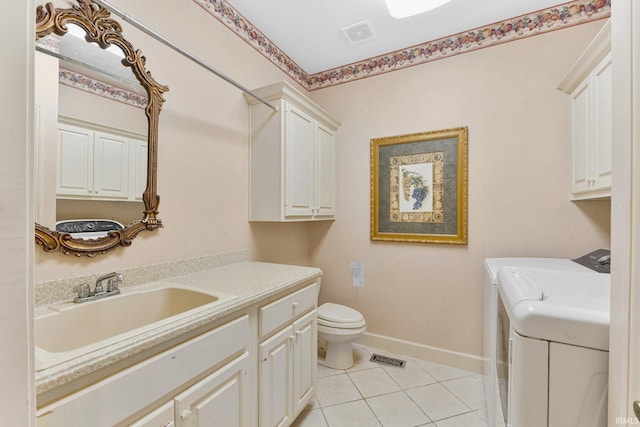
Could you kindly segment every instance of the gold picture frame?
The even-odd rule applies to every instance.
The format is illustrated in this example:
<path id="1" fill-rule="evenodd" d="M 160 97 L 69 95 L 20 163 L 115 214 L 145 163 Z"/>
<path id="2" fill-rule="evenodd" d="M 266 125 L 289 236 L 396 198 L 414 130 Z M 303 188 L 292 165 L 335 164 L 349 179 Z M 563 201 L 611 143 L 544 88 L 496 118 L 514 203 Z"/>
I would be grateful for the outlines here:
<path id="1" fill-rule="evenodd" d="M 371 165 L 371 241 L 386 241 L 467 245 L 468 239 L 468 127 L 450 129 L 370 139 Z"/>

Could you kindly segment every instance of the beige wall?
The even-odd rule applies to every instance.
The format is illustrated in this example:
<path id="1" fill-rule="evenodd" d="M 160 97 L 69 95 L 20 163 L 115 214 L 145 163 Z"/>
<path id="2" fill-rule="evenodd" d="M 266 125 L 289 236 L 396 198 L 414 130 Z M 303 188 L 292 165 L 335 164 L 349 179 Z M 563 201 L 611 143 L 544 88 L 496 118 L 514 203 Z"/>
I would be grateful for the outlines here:
<path id="1" fill-rule="evenodd" d="M 67 277 L 114 270 L 159 262 L 253 248 L 256 259 L 301 264 L 309 264 L 309 232 L 306 224 L 249 224 L 247 220 L 248 178 L 248 107 L 240 91 L 163 45 L 124 23 L 124 35 L 147 57 L 147 67 L 157 81 L 170 87 L 160 117 L 159 133 L 158 192 L 161 198 L 159 209 L 165 227 L 157 232 L 140 234 L 129 248 L 115 250 L 109 254 L 90 259 L 46 253 L 36 247 L 36 282 Z M 286 75 L 192 1 L 185 1 L 177 8 L 172 0 L 148 0 L 132 2 L 118 0 L 110 2 L 227 75 L 249 87 L 257 87 L 285 79 Z M 59 1 L 56 5 L 65 8 L 68 2 Z"/>
<path id="2" fill-rule="evenodd" d="M 156 233 L 141 234 L 129 248 L 90 260 L 36 251 L 36 281 L 114 270 L 153 263 L 251 248 L 255 260 L 317 265 L 325 272 L 320 298 L 353 306 L 364 313 L 371 332 L 474 355 L 481 355 L 482 263 L 485 257 L 512 256 L 575 257 L 597 247 L 609 247 L 609 202 L 569 202 L 570 146 L 568 98 L 555 87 L 602 23 L 598 22 L 542 35 L 310 93 L 311 97 L 343 123 L 338 133 L 338 218 L 334 223 L 303 224 L 251 224 L 247 223 L 248 167 L 248 109 L 241 92 L 126 24 L 125 33 L 147 57 L 147 66 L 157 80 L 170 87 L 160 118 L 158 191 L 161 197 L 160 216 L 166 227 Z M 456 127 L 469 126 L 469 245 L 461 247 L 396 243 L 372 243 L 369 238 L 369 138 Z M 285 74 L 191 1 L 176 8 L 170 0 L 116 1 L 111 2 L 247 87 L 257 87 L 287 78 Z M 349 273 L 349 261 L 363 260 L 366 272 L 364 288 L 352 288 Z"/>
<path id="3" fill-rule="evenodd" d="M 364 314 L 370 332 L 473 355 L 481 355 L 483 302 L 482 291 L 483 260 L 488 257 L 531 256 L 554 257 L 576 257 L 596 248 L 610 246 L 610 203 L 592 201 L 573 203 L 569 201 L 570 165 L 569 99 L 556 88 L 566 72 L 603 23 L 597 22 L 472 52 L 423 65 L 314 92 L 310 95 L 343 123 L 338 135 L 338 218 L 332 226 L 314 225 L 312 232 L 312 263 L 324 271 L 320 301 L 333 301 L 353 306 Z M 371 242 L 369 236 L 370 214 L 370 138 L 469 126 L 469 245 L 463 247 L 425 244 Z M 365 288 L 353 288 L 348 263 L 357 260 L 364 261 Z"/>
<path id="4" fill-rule="evenodd" d="M 0 231 L 2 235 L 2 248 L 0 252 L 0 287 L 2 291 L 0 299 L 0 342 L 2 346 L 0 353 L 0 412 L 3 426 L 33 426 L 35 422 L 35 390 L 33 378 L 34 366 L 33 350 L 31 346 L 33 330 L 33 276 L 33 240 L 31 236 L 31 220 L 33 213 L 31 172 L 33 167 L 31 147 L 34 104 L 33 99 L 33 24 L 34 10 L 32 0 L 13 5 L 11 13 L 5 13 L 0 16 L 0 24 L 6 37 L 0 38 L 0 50 L 3 55 L 3 65 L 0 69 L 0 90 L 3 95 L 0 101 L 0 128 L 4 134 L 0 147 Z"/>

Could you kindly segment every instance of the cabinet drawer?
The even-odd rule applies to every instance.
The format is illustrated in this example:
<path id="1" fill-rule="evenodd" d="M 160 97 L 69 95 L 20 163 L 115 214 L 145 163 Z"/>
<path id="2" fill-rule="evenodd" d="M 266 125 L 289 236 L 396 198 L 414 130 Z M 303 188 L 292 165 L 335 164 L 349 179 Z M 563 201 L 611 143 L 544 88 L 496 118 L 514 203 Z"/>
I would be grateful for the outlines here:
<path id="1" fill-rule="evenodd" d="M 259 309 L 259 335 L 262 337 L 295 318 L 316 306 L 318 295 L 318 289 L 317 282 L 302 289 L 269 304 Z"/>
<path id="2" fill-rule="evenodd" d="M 226 359 L 244 349 L 250 341 L 250 329 L 248 316 L 244 315 L 169 350 L 152 357 L 48 406 L 38 410 L 38 427 L 54 426 L 53 427 L 74 425 L 95 427 L 116 425 L 145 407 L 160 399 L 202 373 L 215 367 Z"/>

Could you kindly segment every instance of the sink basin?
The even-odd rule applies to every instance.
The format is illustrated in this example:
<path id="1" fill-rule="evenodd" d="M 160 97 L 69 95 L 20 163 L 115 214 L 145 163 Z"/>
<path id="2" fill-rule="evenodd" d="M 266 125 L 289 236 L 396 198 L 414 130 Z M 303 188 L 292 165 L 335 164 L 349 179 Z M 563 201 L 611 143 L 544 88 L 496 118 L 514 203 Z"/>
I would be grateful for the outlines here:
<path id="1" fill-rule="evenodd" d="M 153 289 L 136 291 L 132 292 L 124 290 L 122 294 L 86 303 L 64 303 L 49 306 L 37 312 L 35 320 L 36 366 L 41 369 L 60 362 L 60 353 L 71 353 L 70 358 L 78 354 L 78 350 L 90 351 L 116 341 L 112 338 L 124 338 L 132 332 L 141 333 L 146 330 L 145 326 L 155 325 L 159 322 L 192 314 L 199 308 L 209 308 L 211 304 L 224 302 L 235 297 L 230 295 L 219 295 L 178 287 L 161 287 Z"/>

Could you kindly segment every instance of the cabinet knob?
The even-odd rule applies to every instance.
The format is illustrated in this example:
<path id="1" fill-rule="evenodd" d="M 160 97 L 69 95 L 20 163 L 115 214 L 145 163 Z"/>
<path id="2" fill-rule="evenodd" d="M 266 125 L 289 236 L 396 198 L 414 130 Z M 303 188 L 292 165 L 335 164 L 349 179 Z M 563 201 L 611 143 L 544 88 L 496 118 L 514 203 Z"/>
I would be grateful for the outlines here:
<path id="1" fill-rule="evenodd" d="M 293 302 L 292 305 L 294 309 L 298 307 L 298 302 Z"/>
<path id="2" fill-rule="evenodd" d="M 181 419 L 185 419 L 189 418 L 192 414 L 192 411 L 186 409 L 182 411 L 180 415 Z"/>

